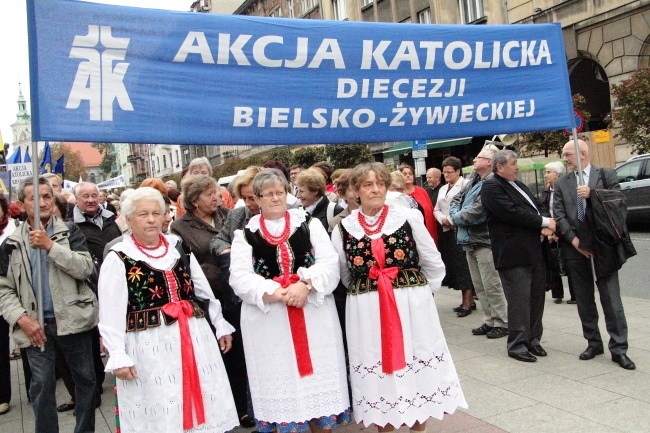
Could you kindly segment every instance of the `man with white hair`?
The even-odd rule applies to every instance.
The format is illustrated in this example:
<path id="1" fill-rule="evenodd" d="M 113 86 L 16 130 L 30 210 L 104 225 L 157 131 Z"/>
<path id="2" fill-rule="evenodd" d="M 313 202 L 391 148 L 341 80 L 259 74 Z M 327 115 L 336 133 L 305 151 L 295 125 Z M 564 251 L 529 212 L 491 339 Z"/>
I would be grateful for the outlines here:
<path id="1" fill-rule="evenodd" d="M 457 194 L 452 202 L 449 215 L 457 229 L 457 241 L 462 247 L 465 252 L 473 284 L 483 311 L 484 324 L 471 330 L 473 335 L 484 335 L 492 339 L 500 338 L 508 335 L 507 304 L 501 280 L 494 264 L 487 221 L 487 215 L 481 200 L 481 191 L 484 180 L 492 175 L 492 160 L 496 150 L 485 146 L 474 159 L 474 174 L 469 183 L 461 193 Z"/>
<path id="2" fill-rule="evenodd" d="M 605 189 L 620 190 L 615 170 L 598 167 L 590 163 L 588 146 L 583 140 L 579 140 L 577 155 L 574 142 L 570 141 L 565 144 L 562 155 L 568 167 L 568 174 L 559 179 L 555 185 L 553 208 L 568 276 L 575 291 L 577 306 L 583 329 L 583 335 L 588 341 L 588 348 L 579 355 L 580 360 L 589 360 L 605 352 L 598 324 L 599 317 L 595 301 L 593 270 L 595 270 L 596 282 L 605 319 L 606 328 L 610 336 L 608 347 L 611 354 L 611 359 L 625 369 L 635 369 L 635 365 L 627 356 L 628 343 L 626 319 L 620 293 L 618 270 L 622 264 L 618 259 L 617 249 L 620 245 L 599 241 L 594 224 L 592 205 L 594 189 Z M 577 165 L 578 157 L 583 173 L 584 185 L 578 185 Z"/>
<path id="3" fill-rule="evenodd" d="M 426 173 L 426 183 L 424 187 L 434 207 L 436 203 L 439 191 L 442 186 L 441 182 L 441 178 L 442 174 L 440 169 L 436 168 L 429 168 Z"/>

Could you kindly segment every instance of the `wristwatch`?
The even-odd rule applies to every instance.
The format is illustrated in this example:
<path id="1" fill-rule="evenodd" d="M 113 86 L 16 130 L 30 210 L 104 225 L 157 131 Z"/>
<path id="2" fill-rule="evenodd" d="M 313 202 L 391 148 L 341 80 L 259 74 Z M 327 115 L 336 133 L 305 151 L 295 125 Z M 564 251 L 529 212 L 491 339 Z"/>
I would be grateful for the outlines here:
<path id="1" fill-rule="evenodd" d="M 312 284 L 306 280 L 300 280 L 300 282 L 304 284 L 307 288 L 308 292 L 311 292 L 313 288 Z"/>

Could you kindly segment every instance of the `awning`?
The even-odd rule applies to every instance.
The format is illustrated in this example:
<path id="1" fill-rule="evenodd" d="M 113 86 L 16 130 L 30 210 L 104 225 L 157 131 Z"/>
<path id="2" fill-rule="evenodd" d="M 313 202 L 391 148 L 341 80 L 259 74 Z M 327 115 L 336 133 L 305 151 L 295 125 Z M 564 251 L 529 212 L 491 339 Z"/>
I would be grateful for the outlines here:
<path id="1" fill-rule="evenodd" d="M 464 137 L 462 138 L 438 140 L 427 140 L 427 149 L 429 150 L 439 148 L 471 144 L 472 137 Z M 383 152 L 384 157 L 392 157 L 398 155 L 405 155 L 411 152 L 413 143 L 412 141 L 405 141 Z"/>

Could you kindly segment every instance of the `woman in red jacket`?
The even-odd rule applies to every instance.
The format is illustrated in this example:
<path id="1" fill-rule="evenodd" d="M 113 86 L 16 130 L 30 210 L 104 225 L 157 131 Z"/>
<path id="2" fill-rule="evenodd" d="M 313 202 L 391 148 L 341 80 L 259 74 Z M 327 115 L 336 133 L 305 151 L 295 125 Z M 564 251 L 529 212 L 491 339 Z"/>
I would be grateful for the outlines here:
<path id="1" fill-rule="evenodd" d="M 414 170 L 409 164 L 401 164 L 399 168 L 400 172 L 405 176 L 405 189 L 403 193 L 408 195 L 415 199 L 418 204 L 418 208 L 423 215 L 426 228 L 438 247 L 438 240 L 436 223 L 433 212 L 434 208 L 425 189 L 414 184 Z"/>

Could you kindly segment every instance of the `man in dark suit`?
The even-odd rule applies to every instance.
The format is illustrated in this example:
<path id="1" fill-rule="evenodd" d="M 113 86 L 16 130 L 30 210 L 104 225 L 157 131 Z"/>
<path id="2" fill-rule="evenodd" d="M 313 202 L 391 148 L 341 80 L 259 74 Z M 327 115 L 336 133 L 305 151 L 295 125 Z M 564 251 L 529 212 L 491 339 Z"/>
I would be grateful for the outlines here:
<path id="1" fill-rule="evenodd" d="M 442 186 L 441 182 L 441 178 L 442 174 L 440 169 L 436 168 L 429 168 L 426 173 L 426 183 L 424 187 L 431 201 L 433 206 L 435 207 L 439 191 Z"/>
<path id="2" fill-rule="evenodd" d="M 573 140 L 566 143 L 563 149 L 563 157 L 568 167 L 568 174 L 556 181 L 553 207 L 560 238 L 560 247 L 564 256 L 566 271 L 571 284 L 574 288 L 584 336 L 588 341 L 588 348 L 578 356 L 583 360 L 589 360 L 604 352 L 603 342 L 598 327 L 598 313 L 596 308 L 592 264 L 593 259 L 597 285 L 606 325 L 610 338 L 608 346 L 611 353 L 612 360 L 625 369 L 635 369 L 635 365 L 627 356 L 627 324 L 621 299 L 618 272 L 620 265 L 617 259 L 616 246 L 602 242 L 596 238 L 591 205 L 592 189 L 620 189 L 615 170 L 600 168 L 590 164 L 588 146 L 584 141 L 579 140 L 579 151 L 577 156 Z M 583 171 L 584 185 L 578 185 L 577 164 L 578 156 Z"/>
<path id="3" fill-rule="evenodd" d="M 516 153 L 509 150 L 502 150 L 495 153 L 492 163 L 493 176 L 484 180 L 481 192 L 481 200 L 488 216 L 488 227 L 495 267 L 499 273 L 507 302 L 508 328 L 509 333 L 507 345 L 508 355 L 517 360 L 527 362 L 535 362 L 538 356 L 548 355 L 540 344 L 543 329 L 542 324 L 545 290 L 545 266 L 542 251 L 541 236 L 550 235 L 555 229 L 555 220 L 541 215 L 535 199 L 529 189 L 521 182 L 517 180 L 518 169 Z"/>

